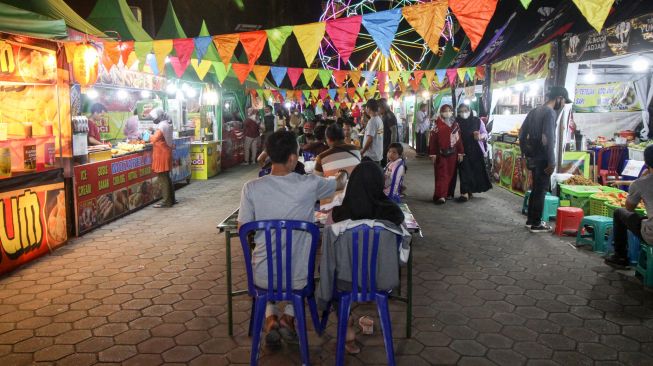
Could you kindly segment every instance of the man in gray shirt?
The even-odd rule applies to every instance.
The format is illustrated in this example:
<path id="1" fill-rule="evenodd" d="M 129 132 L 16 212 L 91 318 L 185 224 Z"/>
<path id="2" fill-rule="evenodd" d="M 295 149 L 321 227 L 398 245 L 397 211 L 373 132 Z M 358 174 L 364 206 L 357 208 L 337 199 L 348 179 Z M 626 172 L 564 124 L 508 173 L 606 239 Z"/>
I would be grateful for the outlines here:
<path id="1" fill-rule="evenodd" d="M 383 157 L 383 143 L 384 129 L 382 120 L 379 114 L 379 105 L 377 100 L 372 99 L 367 102 L 366 106 L 367 114 L 371 117 L 366 126 L 365 131 L 365 135 L 362 149 L 361 150 L 361 154 L 363 157 L 373 161 L 380 165 L 380 163 Z"/>
<path id="2" fill-rule="evenodd" d="M 527 157 L 527 168 L 532 171 L 533 183 L 528 205 L 528 218 L 525 226 L 532 232 L 552 232 L 551 226 L 541 220 L 546 193 L 550 186 L 550 177 L 556 167 L 555 152 L 555 129 L 557 112 L 563 108 L 565 103 L 571 103 L 567 90 L 563 87 L 551 87 L 547 95 L 547 103 L 531 111 L 527 116 L 520 130 L 519 139 L 522 154 Z"/>
<path id="3" fill-rule="evenodd" d="M 296 136 L 290 131 L 277 131 L 270 135 L 266 141 L 266 150 L 272 162 L 271 173 L 266 176 L 246 182 L 242 190 L 238 221 L 239 226 L 248 222 L 264 220 L 296 220 L 314 222 L 314 209 L 316 201 L 332 196 L 336 190 L 344 189 L 347 173 L 341 173 L 334 179 L 327 179 L 313 175 L 300 175 L 293 172 L 298 160 L 298 147 Z M 267 333 L 265 342 L 269 345 L 279 344 L 281 336 L 288 342 L 296 342 L 296 336 L 294 329 L 294 309 L 290 303 L 285 307 L 283 316 L 279 319 L 276 304 L 267 304 L 265 328 Z M 309 234 L 302 232 L 294 232 L 292 249 L 293 289 L 301 289 L 306 285 L 310 238 Z M 257 231 L 254 238 L 255 244 L 252 254 L 252 263 L 254 274 L 254 282 L 257 287 L 268 288 L 267 259 L 265 237 L 264 231 Z M 274 235 L 271 252 L 275 252 Z M 281 248 L 285 250 L 285 242 Z"/>

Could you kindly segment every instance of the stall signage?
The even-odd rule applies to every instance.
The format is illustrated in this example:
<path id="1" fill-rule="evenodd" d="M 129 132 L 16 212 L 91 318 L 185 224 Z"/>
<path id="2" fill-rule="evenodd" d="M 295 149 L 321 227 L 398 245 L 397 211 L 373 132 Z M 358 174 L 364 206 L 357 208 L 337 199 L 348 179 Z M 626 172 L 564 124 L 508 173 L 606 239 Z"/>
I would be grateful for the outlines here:
<path id="1" fill-rule="evenodd" d="M 184 138 L 179 138 L 174 140 L 174 145 L 175 145 L 172 156 L 173 160 L 173 168 L 171 174 L 172 181 L 176 183 L 188 180 L 191 175 L 191 158 L 190 153 L 191 139 L 189 136 Z"/>
<path id="2" fill-rule="evenodd" d="M 56 82 L 57 69 L 56 54 L 54 50 L 22 44 L 7 40 L 0 40 L 0 81 L 6 82 L 29 83 L 37 83 L 52 84 Z"/>
<path id="3" fill-rule="evenodd" d="M 578 85 L 576 88 L 574 105 L 573 106 L 575 112 L 584 113 L 611 112 L 628 112 L 641 111 L 641 106 L 637 99 L 633 82 L 615 82 L 613 83 L 587 85 Z"/>
<path id="4" fill-rule="evenodd" d="M 549 73 L 549 62 L 551 58 L 551 43 L 496 63 L 492 65 L 491 71 L 492 83 L 493 87 L 505 87 L 519 83 L 531 81 L 548 77 Z"/>
<path id="5" fill-rule="evenodd" d="M 653 48 L 653 12 L 639 17 L 624 21 L 603 30 L 599 33 L 593 31 L 580 34 L 574 34 L 568 35 L 563 38 L 563 49 L 568 62 L 576 62 L 599 59 L 613 56 L 639 52 Z"/>
<path id="6" fill-rule="evenodd" d="M 147 90 L 158 91 L 164 91 L 167 84 L 166 78 L 151 74 L 130 70 L 124 67 L 114 65 L 109 72 L 104 66 L 99 67 L 101 68 L 98 80 L 98 84 Z"/>
<path id="7" fill-rule="evenodd" d="M 156 179 L 151 167 L 152 159 L 152 151 L 145 151 L 137 154 L 133 154 L 111 160 L 78 166 L 74 167 L 74 189 L 76 208 L 77 230 L 78 234 L 86 232 L 112 219 L 116 218 L 150 203 L 161 196 L 157 188 Z"/>
<path id="8" fill-rule="evenodd" d="M 66 210 L 66 200 L 63 179 L 57 177 L 52 183 L 34 186 L 30 184 L 16 186 L 17 189 L 7 191 L 0 193 L 0 274 L 6 273 L 21 265 L 30 261 L 65 243 L 67 239 Z M 61 175 L 54 170 L 55 175 Z"/>

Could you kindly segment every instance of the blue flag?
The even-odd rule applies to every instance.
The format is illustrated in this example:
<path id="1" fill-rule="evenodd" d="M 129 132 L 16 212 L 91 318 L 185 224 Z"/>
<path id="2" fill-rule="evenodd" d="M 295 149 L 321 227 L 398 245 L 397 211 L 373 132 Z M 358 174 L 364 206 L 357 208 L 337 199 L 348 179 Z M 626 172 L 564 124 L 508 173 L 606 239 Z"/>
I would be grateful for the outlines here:
<path id="1" fill-rule="evenodd" d="M 159 71 L 156 58 L 154 55 L 155 54 L 149 53 L 151 54 L 147 54 L 146 58 L 146 62 L 150 67 L 154 75 L 159 75 Z M 164 66 L 165 68 L 165 63 Z"/>
<path id="2" fill-rule="evenodd" d="M 362 15 L 362 23 L 374 40 L 382 54 L 386 57 L 390 57 L 390 48 L 393 41 L 403 14 L 400 7 L 396 9 L 366 14 Z"/>
<path id="3" fill-rule="evenodd" d="M 336 91 L 337 93 L 336 89 L 329 89 L 328 92 L 329 95 L 332 100 L 335 100 L 336 96 Z"/>
<path id="4" fill-rule="evenodd" d="M 373 82 L 376 76 L 376 71 L 363 71 L 362 74 L 365 79 L 365 80 L 369 86 L 370 85 L 374 83 Z"/>
<path id="5" fill-rule="evenodd" d="M 438 78 L 438 82 L 442 84 L 446 77 L 446 69 L 436 69 L 435 72 Z"/>
<path id="6" fill-rule="evenodd" d="M 208 49 L 212 42 L 212 37 L 208 36 L 203 36 L 205 37 L 198 37 L 194 38 L 194 45 L 197 57 L 199 62 L 201 62 Z"/>
<path id="7" fill-rule="evenodd" d="M 279 88 L 287 72 L 287 67 L 280 67 L 272 66 L 270 70 L 271 73 L 274 80 Z M 285 94 L 284 97 L 285 99 Z"/>

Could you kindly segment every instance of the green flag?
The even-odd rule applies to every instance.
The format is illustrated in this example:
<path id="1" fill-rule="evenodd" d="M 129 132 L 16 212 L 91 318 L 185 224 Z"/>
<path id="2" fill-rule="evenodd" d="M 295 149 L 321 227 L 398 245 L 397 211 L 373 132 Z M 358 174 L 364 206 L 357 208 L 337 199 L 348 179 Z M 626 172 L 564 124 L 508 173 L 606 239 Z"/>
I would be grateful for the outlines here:
<path id="1" fill-rule="evenodd" d="M 328 88 L 329 83 L 331 79 L 332 74 L 332 70 L 322 69 L 320 69 L 319 72 L 319 77 L 321 81 L 324 88 Z"/>
<path id="2" fill-rule="evenodd" d="M 213 61 L 213 66 L 215 70 L 219 83 L 222 84 L 226 77 L 231 67 L 231 64 L 225 66 L 225 64 L 221 62 L 215 61 Z"/>
<path id="3" fill-rule="evenodd" d="M 147 55 L 152 51 L 153 43 L 152 41 L 145 41 L 143 42 L 134 42 L 134 51 L 139 61 L 139 68 L 142 68 L 145 62 Z"/>
<path id="4" fill-rule="evenodd" d="M 525 9 L 529 9 L 528 8 L 532 0 L 520 0 L 521 2 L 521 3 Z"/>
<path id="5" fill-rule="evenodd" d="M 306 100 L 310 100 L 310 96 L 311 92 L 310 90 L 303 90 L 303 94 Z"/>
<path id="6" fill-rule="evenodd" d="M 278 58 L 280 54 L 282 48 L 285 43 L 288 36 L 292 33 L 293 27 L 291 26 L 284 26 L 267 30 L 266 29 L 268 44 L 269 48 L 272 62 L 275 62 Z"/>

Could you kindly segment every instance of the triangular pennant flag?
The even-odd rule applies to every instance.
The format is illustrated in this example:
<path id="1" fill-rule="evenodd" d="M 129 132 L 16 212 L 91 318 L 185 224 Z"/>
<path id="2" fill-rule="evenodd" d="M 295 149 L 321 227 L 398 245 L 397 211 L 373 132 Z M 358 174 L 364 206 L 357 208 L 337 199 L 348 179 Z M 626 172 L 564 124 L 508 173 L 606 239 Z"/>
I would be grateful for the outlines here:
<path id="1" fill-rule="evenodd" d="M 193 39 L 189 38 L 180 38 L 173 40 L 173 47 L 175 51 L 176 56 L 181 64 L 185 64 L 187 68 L 190 61 L 190 58 L 193 52 L 195 47 Z"/>
<path id="2" fill-rule="evenodd" d="M 302 100 L 302 91 L 300 90 L 296 90 L 294 94 L 295 94 L 295 99 L 298 101 L 296 102 L 301 102 Z"/>
<path id="3" fill-rule="evenodd" d="M 435 0 L 435 1 L 418 5 L 403 7 L 402 12 L 405 19 L 424 40 L 424 42 L 428 45 L 432 52 L 437 53 L 439 46 L 439 42 L 445 22 L 445 18 L 447 14 L 448 4 L 447 0 Z M 485 1 L 472 1 L 472 3 L 481 3 Z M 458 0 L 461 1 L 470 1 L 468 0 Z"/>
<path id="4" fill-rule="evenodd" d="M 405 71 L 401 71 L 401 78 L 404 84 L 408 84 L 410 82 L 411 78 L 411 71 L 407 71 L 407 70 Z"/>
<path id="5" fill-rule="evenodd" d="M 170 64 L 178 78 L 181 78 L 185 71 L 188 67 L 190 63 L 190 59 L 187 59 L 185 63 L 177 56 L 170 56 L 169 59 Z M 210 62 L 209 65 L 210 67 Z"/>
<path id="6" fill-rule="evenodd" d="M 157 75 L 159 74 L 159 69 L 157 63 L 156 57 L 152 54 L 147 54 L 145 62 L 150 69 L 152 73 L 152 74 Z"/>
<path id="7" fill-rule="evenodd" d="M 318 74 L 318 69 L 309 69 L 307 68 L 303 71 L 306 82 L 309 87 L 312 86 L 312 85 Z"/>
<path id="8" fill-rule="evenodd" d="M 254 65 L 252 71 L 259 85 L 259 86 L 263 86 L 263 84 L 270 70 L 270 66 Z"/>
<path id="9" fill-rule="evenodd" d="M 348 72 L 349 71 L 343 70 L 334 70 L 333 73 L 334 78 L 336 86 L 342 86 L 347 76 Z"/>
<path id="10" fill-rule="evenodd" d="M 351 80 L 354 87 L 358 87 L 362 75 L 361 71 L 357 70 L 352 70 L 348 72 L 350 79 Z"/>
<path id="11" fill-rule="evenodd" d="M 258 89 L 257 91 L 257 95 L 258 97 L 264 105 L 266 100 L 265 95 L 262 89 Z"/>
<path id="12" fill-rule="evenodd" d="M 357 38 L 360 32 L 362 17 L 360 16 L 350 16 L 332 20 L 328 20 L 326 23 L 326 32 L 333 43 L 342 61 L 346 64 L 355 48 Z"/>
<path id="13" fill-rule="evenodd" d="M 336 91 L 337 93 L 336 89 L 328 89 L 328 93 L 330 98 L 333 100 L 335 100 L 336 96 Z"/>
<path id="14" fill-rule="evenodd" d="M 120 42 L 119 49 L 120 49 L 121 57 L 124 65 L 125 64 L 126 65 L 129 59 L 130 54 L 133 52 L 134 48 L 134 42 L 132 41 L 128 41 L 124 42 Z"/>
<path id="15" fill-rule="evenodd" d="M 474 80 L 476 73 L 476 67 L 468 67 L 467 70 L 467 74 L 470 80 Z"/>
<path id="16" fill-rule="evenodd" d="M 335 102 L 335 108 L 338 109 L 340 107 L 341 103 L 339 102 Z"/>
<path id="17" fill-rule="evenodd" d="M 458 76 L 461 82 L 463 83 L 466 81 L 467 69 L 465 68 L 458 68 L 457 71 Z"/>
<path id="18" fill-rule="evenodd" d="M 213 39 L 209 36 L 203 36 L 201 37 L 197 37 L 193 39 L 195 52 L 198 60 L 201 61 L 206 53 Z"/>
<path id="19" fill-rule="evenodd" d="M 159 74 L 163 74 L 165 66 L 166 57 L 169 55 L 173 48 L 173 41 L 169 39 L 163 40 L 157 40 L 153 41 L 152 48 L 154 54 L 156 59 L 157 65 L 158 71 L 159 69 Z"/>
<path id="20" fill-rule="evenodd" d="M 418 82 L 420 82 L 424 76 L 424 73 L 426 73 L 422 70 L 415 70 L 417 71 L 413 71 L 413 75 L 415 80 Z"/>
<path id="21" fill-rule="evenodd" d="M 204 60 L 200 61 L 197 59 L 192 59 L 191 58 L 190 63 L 197 75 L 200 80 L 203 80 L 210 69 L 212 65 L 212 62 L 208 60 Z"/>
<path id="22" fill-rule="evenodd" d="M 241 33 L 239 35 L 241 44 L 242 44 L 248 59 L 248 63 L 252 65 L 256 62 L 262 53 L 267 39 L 267 33 L 262 30 L 258 31 L 254 31 Z"/>
<path id="23" fill-rule="evenodd" d="M 401 72 L 399 71 L 389 71 L 388 74 L 390 81 L 394 84 L 396 84 L 401 74 Z"/>
<path id="24" fill-rule="evenodd" d="M 387 72 L 385 71 L 378 71 L 376 76 L 378 83 L 378 88 L 383 92 L 385 92 L 386 88 L 387 76 Z"/>
<path id="25" fill-rule="evenodd" d="M 476 75 L 477 80 L 483 80 L 485 79 L 485 75 L 486 69 L 484 66 L 477 66 L 476 69 Z"/>
<path id="26" fill-rule="evenodd" d="M 272 62 L 276 62 L 280 54 L 282 48 L 286 41 L 288 37 L 292 32 L 293 28 L 292 26 L 283 26 L 267 30 L 266 29 L 267 34 L 268 44 Z"/>
<path id="27" fill-rule="evenodd" d="M 487 27 L 495 12 L 497 6 L 498 0 L 485 0 L 481 1 L 459 0 L 449 0 L 448 4 L 470 41 L 472 50 L 475 50 L 483 37 Z M 583 0 L 582 3 L 587 3 L 587 0 Z M 446 6 L 444 10 L 446 11 Z"/>
<path id="28" fill-rule="evenodd" d="M 368 92 L 373 98 L 377 91 L 377 86 L 375 85 L 368 87 Z"/>
<path id="29" fill-rule="evenodd" d="M 273 79 L 277 85 L 278 86 L 280 86 L 285 76 L 287 71 L 287 67 L 279 67 L 273 66 L 270 71 L 272 75 Z"/>
<path id="30" fill-rule="evenodd" d="M 402 15 L 401 8 L 391 10 L 367 13 L 362 16 L 362 25 L 364 26 L 375 42 L 378 48 L 386 58 L 390 57 L 390 49 L 399 25 Z"/>
<path id="31" fill-rule="evenodd" d="M 431 84 L 432 83 L 429 83 L 427 78 L 422 78 L 421 83 L 424 88 L 428 90 L 429 88 L 430 90 Z"/>
<path id="32" fill-rule="evenodd" d="M 316 89 L 314 89 L 310 91 L 312 97 L 314 98 L 318 98 L 319 96 L 320 90 Z"/>
<path id="33" fill-rule="evenodd" d="M 365 93 L 366 87 L 362 86 L 364 87 L 360 87 L 356 88 L 356 91 L 361 98 L 365 98 Z"/>
<path id="34" fill-rule="evenodd" d="M 309 90 L 303 90 L 303 93 L 304 99 L 309 100 L 311 96 L 311 91 Z"/>
<path id="35" fill-rule="evenodd" d="M 303 68 L 288 68 L 287 71 L 288 76 L 290 81 L 293 88 L 295 88 L 296 85 L 299 79 L 303 72 Z"/>
<path id="36" fill-rule="evenodd" d="M 264 89 L 263 92 L 264 95 L 266 100 L 270 98 L 272 96 L 272 92 L 270 90 L 266 89 Z"/>
<path id="37" fill-rule="evenodd" d="M 226 64 L 231 64 L 231 59 L 239 41 L 239 34 L 226 34 L 213 37 L 213 41 L 223 63 Z"/>
<path id="38" fill-rule="evenodd" d="M 226 64 L 226 66 L 223 62 L 214 61 L 212 64 L 214 68 L 217 77 L 220 84 L 222 84 L 227 76 L 229 71 L 231 67 L 231 64 Z"/>
<path id="39" fill-rule="evenodd" d="M 362 74 L 365 79 L 365 83 L 369 85 L 371 85 L 376 77 L 377 72 L 375 71 L 363 71 Z"/>
<path id="40" fill-rule="evenodd" d="M 153 42 L 151 41 L 147 41 L 145 42 L 135 42 L 134 45 L 134 52 L 136 55 L 138 59 L 139 63 L 139 68 L 140 66 L 141 70 L 146 62 L 147 56 L 152 50 Z"/>
<path id="41" fill-rule="evenodd" d="M 356 93 L 356 89 L 354 88 L 346 88 L 348 89 L 346 91 L 348 96 L 352 101 Z"/>
<path id="42" fill-rule="evenodd" d="M 338 99 L 339 100 L 341 101 L 344 100 L 346 91 L 346 89 L 341 87 L 337 89 Z"/>
<path id="43" fill-rule="evenodd" d="M 234 63 L 233 65 L 232 63 L 232 68 L 237 77 L 241 84 L 244 84 L 252 68 L 252 65 L 246 64 Z"/>
<path id="44" fill-rule="evenodd" d="M 326 24 L 322 21 L 317 23 L 313 23 L 295 26 L 293 28 L 293 32 L 302 51 L 306 61 L 307 66 L 311 65 L 317 53 L 322 40 L 324 36 Z"/>
<path id="45" fill-rule="evenodd" d="M 457 69 L 453 68 L 454 69 L 446 69 L 446 74 L 448 78 L 450 85 L 453 86 L 455 85 L 457 74 Z"/>
<path id="46" fill-rule="evenodd" d="M 286 99 L 287 91 L 282 89 L 280 91 L 279 89 L 279 94 L 282 98 L 284 100 Z"/>
<path id="47" fill-rule="evenodd" d="M 522 5 L 525 9 L 529 9 L 528 8 L 532 0 L 520 0 L 520 1 Z"/>
<path id="48" fill-rule="evenodd" d="M 447 74 L 447 70 L 445 69 L 436 69 L 435 72 L 438 78 L 438 81 L 441 85 L 445 80 L 445 78 Z"/>
<path id="49" fill-rule="evenodd" d="M 120 50 L 120 44 L 117 42 L 104 42 L 104 47 L 102 61 L 104 65 L 106 70 L 109 71 L 113 65 L 119 65 L 121 55 Z"/>
<path id="50" fill-rule="evenodd" d="M 413 91 L 417 92 L 419 89 L 419 81 L 418 83 L 417 79 L 411 79 L 409 82 Z"/>
<path id="51" fill-rule="evenodd" d="M 407 85 L 404 83 L 400 82 L 399 84 L 398 82 L 398 85 L 400 89 L 402 92 L 406 92 L 407 88 Z"/>
<path id="52" fill-rule="evenodd" d="M 590 25 L 599 33 L 600 33 L 607 18 L 612 8 L 612 6 L 615 0 L 572 0 Z"/>
<path id="53" fill-rule="evenodd" d="M 319 92 L 319 98 L 322 100 L 326 99 L 328 93 L 327 89 L 320 89 Z"/>
<path id="54" fill-rule="evenodd" d="M 424 72 L 425 79 L 429 88 L 432 83 L 435 75 L 435 71 L 433 70 L 428 70 Z"/>
<path id="55" fill-rule="evenodd" d="M 323 69 L 319 69 L 319 77 L 324 88 L 327 88 L 331 79 L 333 70 Z"/>
<path id="56" fill-rule="evenodd" d="M 129 69 L 131 69 L 133 65 L 137 63 L 138 62 L 138 58 L 135 53 L 135 52 L 132 51 L 129 55 L 125 63 L 125 66 Z"/>

